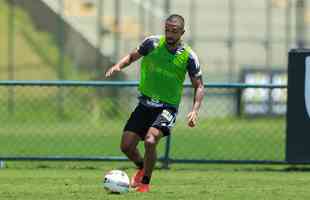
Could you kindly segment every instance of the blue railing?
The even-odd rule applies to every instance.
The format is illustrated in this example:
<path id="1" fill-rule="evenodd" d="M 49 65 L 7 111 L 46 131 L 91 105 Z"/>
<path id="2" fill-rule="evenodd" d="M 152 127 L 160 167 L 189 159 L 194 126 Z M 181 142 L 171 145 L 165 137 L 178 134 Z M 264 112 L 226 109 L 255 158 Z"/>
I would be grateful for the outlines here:
<path id="1" fill-rule="evenodd" d="M 101 88 L 110 87 L 115 87 L 119 88 L 126 87 L 138 87 L 138 81 L 75 81 L 71 80 L 59 81 L 54 81 L 38 80 L 32 81 L 22 80 L 6 81 L 2 80 L 4 81 L 0 81 L 0 87 L 10 88 L 15 87 L 103 87 Z M 175 158 L 170 155 L 171 138 L 167 137 L 165 148 L 163 156 L 159 158 L 159 161 L 163 162 L 165 167 L 168 167 L 168 163 L 277 163 L 286 163 L 284 159 L 273 159 L 228 159 L 218 159 L 215 157 L 212 159 L 208 159 L 192 158 L 188 159 L 180 158 Z M 58 160 L 65 161 L 63 160 L 72 161 L 127 161 L 126 157 L 118 156 L 56 156 L 52 155 L 48 156 L 16 156 L 4 155 L 0 155 L 0 160 L 19 160 L 17 161 L 26 160 Z M 206 83 L 204 87 L 208 90 L 215 89 L 241 89 L 254 88 L 277 89 L 285 89 L 288 87 L 286 85 L 276 84 L 254 84 L 232 83 Z M 188 82 L 184 84 L 184 87 L 189 88 L 193 86 Z M 16 91 L 10 90 L 13 94 Z"/>

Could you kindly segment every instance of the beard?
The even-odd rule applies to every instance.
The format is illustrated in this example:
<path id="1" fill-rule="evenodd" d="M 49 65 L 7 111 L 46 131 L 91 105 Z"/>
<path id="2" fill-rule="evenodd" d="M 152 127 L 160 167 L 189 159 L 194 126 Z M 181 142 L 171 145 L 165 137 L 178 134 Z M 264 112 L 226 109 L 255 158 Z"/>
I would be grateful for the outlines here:
<path id="1" fill-rule="evenodd" d="M 179 41 L 172 38 L 167 38 L 166 41 L 167 44 L 172 46 L 177 44 L 178 42 Z"/>

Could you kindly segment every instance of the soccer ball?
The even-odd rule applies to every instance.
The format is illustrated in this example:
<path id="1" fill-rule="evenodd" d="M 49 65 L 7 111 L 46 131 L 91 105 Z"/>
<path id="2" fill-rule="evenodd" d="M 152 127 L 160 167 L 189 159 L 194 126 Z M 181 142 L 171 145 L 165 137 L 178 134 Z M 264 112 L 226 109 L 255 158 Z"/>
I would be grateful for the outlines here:
<path id="1" fill-rule="evenodd" d="M 104 176 L 103 185 L 106 190 L 111 192 L 114 193 L 125 193 L 129 191 L 129 180 L 128 176 L 124 171 L 118 170 L 111 170 Z"/>

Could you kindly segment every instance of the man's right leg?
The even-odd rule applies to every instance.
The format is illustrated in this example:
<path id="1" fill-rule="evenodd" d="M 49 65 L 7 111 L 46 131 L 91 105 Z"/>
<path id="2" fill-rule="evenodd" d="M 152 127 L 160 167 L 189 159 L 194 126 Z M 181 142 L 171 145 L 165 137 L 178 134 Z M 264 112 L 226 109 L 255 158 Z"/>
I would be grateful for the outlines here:
<path id="1" fill-rule="evenodd" d="M 144 171 L 143 167 L 144 165 L 144 161 L 137 147 L 138 144 L 141 139 L 136 133 L 129 131 L 124 131 L 124 133 L 122 137 L 121 145 L 121 149 L 124 154 L 132 161 L 133 161 L 138 168 L 137 172 L 132 176 L 130 185 L 134 188 L 138 186 L 141 182 L 144 175 Z"/>
<path id="2" fill-rule="evenodd" d="M 139 142 L 141 139 L 136 133 L 129 131 L 124 131 L 121 141 L 121 145 L 120 146 L 121 150 L 129 159 L 130 160 L 134 162 L 139 169 L 142 169 L 143 167 L 143 163 L 144 161 L 140 153 L 137 148 L 137 146 Z"/>

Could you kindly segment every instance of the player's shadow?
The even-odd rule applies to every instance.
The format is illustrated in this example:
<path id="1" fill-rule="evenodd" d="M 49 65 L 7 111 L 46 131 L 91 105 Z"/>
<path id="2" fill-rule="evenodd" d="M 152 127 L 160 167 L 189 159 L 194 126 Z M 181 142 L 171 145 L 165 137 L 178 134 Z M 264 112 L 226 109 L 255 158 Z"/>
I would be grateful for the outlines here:
<path id="1" fill-rule="evenodd" d="M 117 196 L 121 195 L 121 193 L 113 192 L 107 192 L 107 194 L 113 196 Z"/>

